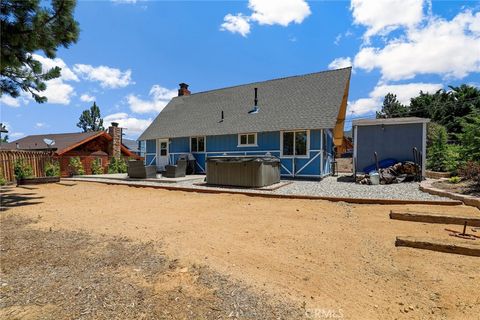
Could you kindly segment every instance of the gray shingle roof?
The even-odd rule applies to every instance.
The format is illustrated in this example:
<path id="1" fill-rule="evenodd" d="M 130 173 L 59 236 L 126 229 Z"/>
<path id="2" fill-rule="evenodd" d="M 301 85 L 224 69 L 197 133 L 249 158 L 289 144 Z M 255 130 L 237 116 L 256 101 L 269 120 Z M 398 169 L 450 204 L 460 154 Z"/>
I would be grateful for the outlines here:
<path id="1" fill-rule="evenodd" d="M 351 68 L 340 69 L 265 81 L 209 91 L 173 98 L 152 123 L 140 136 L 139 140 L 163 138 L 185 137 L 199 135 L 217 135 L 299 129 L 309 129 L 334 128 L 344 93 L 351 74 Z M 258 88 L 258 100 L 259 112 L 255 114 L 248 114 L 254 104 L 254 88 Z M 222 110 L 224 114 L 224 121 L 220 122 Z"/>
<path id="2" fill-rule="evenodd" d="M 140 152 L 139 146 L 137 141 L 135 140 L 127 139 L 123 138 L 122 141 L 123 145 L 127 147 L 130 151 L 135 152 Z"/>

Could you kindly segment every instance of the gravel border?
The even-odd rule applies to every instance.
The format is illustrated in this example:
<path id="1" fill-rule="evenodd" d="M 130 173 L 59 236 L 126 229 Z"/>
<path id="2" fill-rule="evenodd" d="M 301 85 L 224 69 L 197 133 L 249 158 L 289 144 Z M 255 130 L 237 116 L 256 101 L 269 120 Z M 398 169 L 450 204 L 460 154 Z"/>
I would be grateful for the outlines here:
<path id="1" fill-rule="evenodd" d="M 307 196 L 349 198 L 356 199 L 377 199 L 394 200 L 417 201 L 451 201 L 451 198 L 433 195 L 423 192 L 419 188 L 420 184 L 416 182 L 394 184 L 388 185 L 366 185 L 356 184 L 352 182 L 340 182 L 346 180 L 344 176 L 334 177 L 330 176 L 325 178 L 320 181 L 310 181 L 296 180 L 275 190 L 264 190 L 245 188 L 237 188 L 201 185 L 195 185 L 204 180 L 201 179 L 185 181 L 181 181 L 176 183 L 165 183 L 153 181 L 126 180 L 110 179 L 103 177 L 96 178 L 90 177 L 76 177 L 63 180 L 84 181 L 88 181 L 131 185 L 161 187 L 177 187 L 195 190 L 216 190 L 234 192 L 243 192 L 265 194 L 292 195 Z"/>

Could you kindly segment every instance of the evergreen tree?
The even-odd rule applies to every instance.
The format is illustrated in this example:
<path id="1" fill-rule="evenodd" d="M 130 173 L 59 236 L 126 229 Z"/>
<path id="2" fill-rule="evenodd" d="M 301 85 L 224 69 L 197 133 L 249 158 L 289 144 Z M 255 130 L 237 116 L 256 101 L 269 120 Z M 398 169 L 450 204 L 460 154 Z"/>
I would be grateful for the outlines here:
<path id="1" fill-rule="evenodd" d="M 101 117 L 100 110 L 94 101 L 94 103 L 90 109 L 84 110 L 81 115 L 77 124 L 77 127 L 82 128 L 83 132 L 96 131 L 100 131 L 104 130 L 103 124 L 103 120 Z"/>
<path id="2" fill-rule="evenodd" d="M 462 132 L 459 136 L 459 140 L 462 148 L 461 151 L 462 159 L 465 160 L 480 162 L 480 113 L 472 115 L 463 120 L 462 127 Z"/>
<path id="3" fill-rule="evenodd" d="M 1 0 L 0 5 L 1 29 L 0 86 L 0 96 L 7 94 L 15 98 L 19 96 L 21 91 L 29 92 L 38 103 L 46 102 L 47 98 L 40 95 L 46 88 L 45 81 L 60 77 L 62 68 L 55 67 L 45 72 L 42 71 L 42 64 L 31 56 L 33 52 L 42 51 L 49 58 L 55 58 L 58 47 L 62 46 L 66 48 L 77 41 L 79 32 L 79 27 L 73 16 L 76 0 L 52 0 L 50 7 L 40 6 L 46 1 L 36 0 Z"/>
<path id="4" fill-rule="evenodd" d="M 391 93 L 388 93 L 385 97 L 383 103 L 383 105 L 381 111 L 376 112 L 376 118 L 389 118 L 402 117 L 406 115 L 408 111 L 407 107 L 401 104 L 398 100 L 396 95 Z"/>

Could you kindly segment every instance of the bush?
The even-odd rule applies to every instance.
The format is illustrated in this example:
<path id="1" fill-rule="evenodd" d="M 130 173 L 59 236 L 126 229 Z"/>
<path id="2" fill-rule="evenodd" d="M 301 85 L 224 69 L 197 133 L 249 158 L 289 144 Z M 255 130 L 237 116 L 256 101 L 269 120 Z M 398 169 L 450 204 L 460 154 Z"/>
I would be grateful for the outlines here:
<path id="1" fill-rule="evenodd" d="M 15 161 L 14 166 L 14 174 L 16 179 L 19 180 L 26 178 L 32 177 L 33 175 L 33 170 L 31 166 L 22 159 L 20 159 Z"/>
<path id="2" fill-rule="evenodd" d="M 455 145 L 451 145 L 447 143 L 447 133 L 446 129 L 442 126 L 435 127 L 435 132 L 430 135 L 431 143 L 427 150 L 427 165 L 428 169 L 435 171 L 444 172 L 451 172 L 456 170 L 458 166 L 460 157 L 461 150 L 461 146 Z"/>
<path id="3" fill-rule="evenodd" d="M 462 132 L 458 136 L 462 147 L 461 154 L 463 159 L 473 161 L 480 162 L 480 115 L 472 115 L 462 120 Z"/>
<path id="4" fill-rule="evenodd" d="M 92 174 L 96 175 L 99 174 L 103 174 L 104 172 L 104 170 L 101 163 L 101 159 L 99 158 L 97 158 L 93 160 L 91 164 L 91 168 Z"/>
<path id="5" fill-rule="evenodd" d="M 118 158 L 112 157 L 109 164 L 108 168 L 108 172 L 109 174 L 118 173 L 126 173 L 127 171 L 127 164 L 125 160 L 121 158 Z"/>
<path id="6" fill-rule="evenodd" d="M 474 181 L 476 185 L 480 186 L 480 162 L 469 161 L 466 164 L 459 168 L 458 172 L 460 175 L 466 179 L 470 179 Z"/>
<path id="7" fill-rule="evenodd" d="M 84 175 L 85 173 L 82 162 L 81 161 L 79 156 L 70 158 L 69 163 L 70 169 L 72 174 L 75 175 Z"/>
<path id="8" fill-rule="evenodd" d="M 48 162 L 45 166 L 45 174 L 47 177 L 60 176 L 60 166 L 58 162 L 56 161 L 51 161 L 53 162 Z"/>
<path id="9" fill-rule="evenodd" d="M 127 162 L 122 158 L 121 158 L 117 160 L 117 163 L 118 173 L 127 173 L 128 165 L 127 167 Z"/>
<path id="10" fill-rule="evenodd" d="M 449 183 L 456 184 L 460 182 L 462 180 L 461 177 L 457 176 L 454 176 L 448 179 Z"/>
<path id="11" fill-rule="evenodd" d="M 0 186 L 2 186 L 6 185 L 7 181 L 6 180 L 3 176 L 0 175 Z"/>

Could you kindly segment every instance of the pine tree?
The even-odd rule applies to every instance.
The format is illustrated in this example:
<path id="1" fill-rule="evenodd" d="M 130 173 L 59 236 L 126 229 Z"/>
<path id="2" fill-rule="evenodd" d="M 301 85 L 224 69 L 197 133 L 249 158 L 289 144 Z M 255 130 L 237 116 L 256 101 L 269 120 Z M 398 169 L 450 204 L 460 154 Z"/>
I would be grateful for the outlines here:
<path id="1" fill-rule="evenodd" d="M 0 5 L 1 28 L 0 87 L 0 96 L 7 94 L 15 98 L 19 96 L 22 91 L 28 92 L 39 103 L 47 102 L 47 98 L 40 95 L 46 88 L 46 81 L 56 78 L 61 77 L 61 68 L 55 67 L 45 72 L 42 71 L 42 64 L 33 58 L 32 53 L 42 51 L 49 58 L 55 58 L 58 47 L 62 46 L 66 48 L 77 41 L 79 32 L 79 25 L 74 19 L 73 14 L 76 4 L 76 0 L 52 0 L 49 7 L 40 6 L 46 1 L 36 0 L 1 0 Z"/>
<path id="2" fill-rule="evenodd" d="M 100 131 L 104 130 L 103 124 L 103 120 L 101 117 L 100 110 L 94 101 L 94 103 L 90 108 L 91 109 L 84 110 L 81 115 L 77 124 L 77 127 L 82 128 L 83 132 L 96 131 Z"/>
<path id="3" fill-rule="evenodd" d="M 376 118 L 389 118 L 402 117 L 406 115 L 408 111 L 407 107 L 401 104 L 398 100 L 396 95 L 391 93 L 388 93 L 385 97 L 383 103 L 383 105 L 381 111 L 377 111 L 376 114 Z"/>

